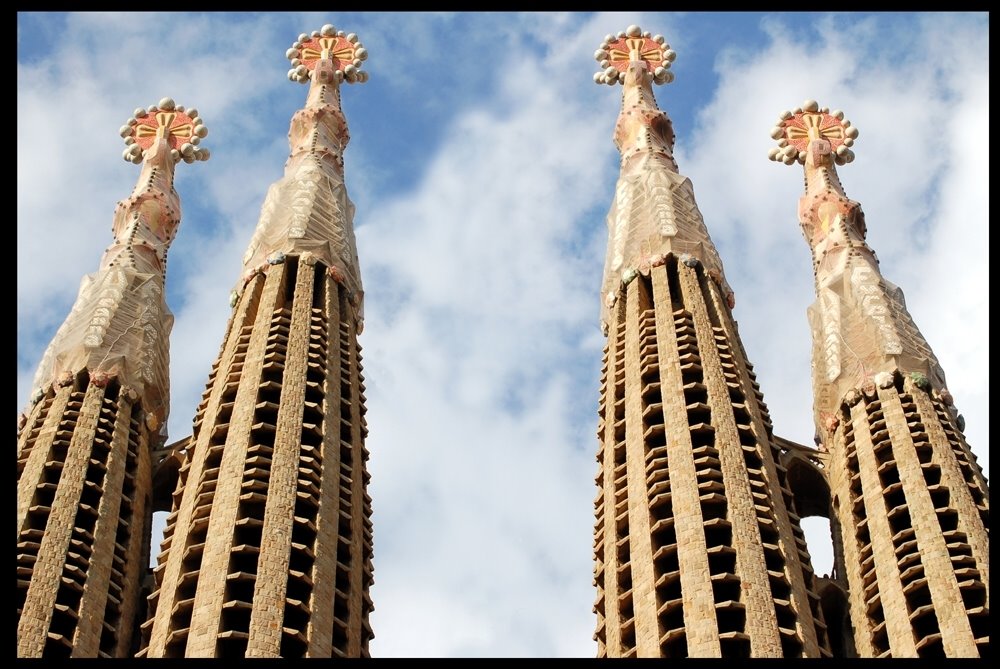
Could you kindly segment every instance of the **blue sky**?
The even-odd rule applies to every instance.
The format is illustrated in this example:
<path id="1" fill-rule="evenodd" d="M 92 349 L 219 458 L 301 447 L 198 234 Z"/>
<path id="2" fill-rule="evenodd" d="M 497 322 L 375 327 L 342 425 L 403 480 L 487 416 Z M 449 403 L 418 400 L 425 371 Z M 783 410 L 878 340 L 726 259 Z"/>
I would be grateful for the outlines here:
<path id="1" fill-rule="evenodd" d="M 177 166 L 184 217 L 169 257 L 166 297 L 173 312 L 170 439 L 185 437 L 230 313 L 227 301 L 268 186 L 282 175 L 290 116 L 304 103 L 306 87 L 287 81 L 285 51 L 299 34 L 329 23 L 358 34 L 368 50 L 369 83 L 343 87 L 343 104 L 352 138 L 345 154 L 347 187 L 353 201 L 365 303 L 364 349 L 375 531 L 374 656 L 593 656 L 592 538 L 598 384 L 602 339 L 598 325 L 600 283 L 618 156 L 611 139 L 621 89 L 593 84 L 594 54 L 603 36 L 633 23 L 665 36 L 677 53 L 674 83 L 656 88 L 657 100 L 675 122 L 679 171 L 692 179 L 698 202 L 736 294 L 735 316 L 779 435 L 811 444 L 810 338 L 804 309 L 814 300 L 810 256 L 795 219 L 803 171 L 768 161 L 769 132 L 779 112 L 810 98 L 845 112 L 860 131 L 855 162 L 839 170 L 846 192 L 864 206 L 869 236 L 887 278 L 904 289 L 909 309 L 945 370 L 957 406 L 967 419 L 966 436 L 988 474 L 988 177 L 989 23 L 987 14 L 530 13 L 393 14 L 19 14 L 17 101 L 17 412 L 25 408 L 40 355 L 71 307 L 82 275 L 94 271 L 111 237 L 112 208 L 133 188 L 139 168 L 121 160 L 119 128 L 133 110 L 167 96 L 198 109 L 209 129 L 210 162 Z M 820 523 L 808 533 L 818 572 L 830 568 Z"/>

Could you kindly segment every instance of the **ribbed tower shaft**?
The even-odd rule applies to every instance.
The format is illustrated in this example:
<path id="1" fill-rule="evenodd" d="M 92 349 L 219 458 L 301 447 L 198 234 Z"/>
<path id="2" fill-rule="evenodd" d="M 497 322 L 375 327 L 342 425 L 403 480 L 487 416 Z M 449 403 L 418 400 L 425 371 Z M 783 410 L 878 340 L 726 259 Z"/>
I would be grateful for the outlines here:
<path id="1" fill-rule="evenodd" d="M 194 422 L 194 433 L 184 459 L 159 558 L 141 654 L 151 657 L 355 657 L 368 656 L 372 547 L 371 500 L 367 493 L 364 390 L 358 335 L 361 293 L 352 225 L 353 206 L 344 190 L 342 152 L 348 138 L 331 60 L 317 61 L 306 107 L 294 115 L 289 136 L 291 151 L 284 177 L 271 187 L 246 257 L 242 287 L 234 293 L 234 313 Z"/>
<path id="2" fill-rule="evenodd" d="M 129 652 L 142 579 L 149 559 L 148 535 L 150 523 L 150 442 L 157 437 L 145 426 L 143 409 L 134 392 L 122 389 L 115 380 L 102 388 L 91 380 L 86 369 L 69 383 L 51 388 L 31 411 L 18 439 L 18 533 L 17 544 L 18 600 L 17 653 L 19 657 L 125 657 Z"/>
<path id="3" fill-rule="evenodd" d="M 698 210 L 690 181 L 678 173 L 672 155 L 673 135 L 669 118 L 655 106 L 646 63 L 633 57 L 623 68 L 623 105 L 614 136 L 622 155 L 621 174 L 609 218 L 609 249 L 604 281 L 606 348 L 600 409 L 595 544 L 599 656 L 616 657 L 817 657 L 830 652 L 806 545 L 764 402 L 731 315 L 732 295 L 723 277 L 721 262 Z M 634 54 L 654 47 L 635 37 Z"/>
<path id="4" fill-rule="evenodd" d="M 151 520 L 151 450 L 159 445 L 168 407 L 168 337 L 173 319 L 163 299 L 166 254 L 180 220 L 179 198 L 173 188 L 175 157 L 171 155 L 171 121 L 192 131 L 194 120 L 174 110 L 170 101 L 170 112 L 145 114 L 131 127 L 156 128 L 159 133 L 147 148 L 139 181 L 130 197 L 116 206 L 113 241 L 96 272 L 84 278 L 75 305 L 46 351 L 36 376 L 34 397 L 18 435 L 17 481 L 17 653 L 19 657 L 123 657 L 129 655 L 149 553 L 148 538 Z"/>
<path id="5" fill-rule="evenodd" d="M 837 148 L 858 133 L 846 122 L 812 105 L 791 115 L 780 125 L 791 140 L 800 139 L 805 166 L 806 192 L 799 202 L 800 224 L 813 254 L 817 299 L 808 311 L 813 333 L 813 360 L 816 420 L 823 443 L 830 452 L 829 478 L 834 519 L 844 540 L 836 571 L 846 575 L 856 648 L 861 656 L 898 657 L 987 657 L 989 645 L 989 493 L 985 478 L 966 442 L 938 361 L 907 311 L 901 290 L 882 277 L 875 255 L 865 241 L 866 227 L 861 205 L 847 198 L 836 172 Z"/>

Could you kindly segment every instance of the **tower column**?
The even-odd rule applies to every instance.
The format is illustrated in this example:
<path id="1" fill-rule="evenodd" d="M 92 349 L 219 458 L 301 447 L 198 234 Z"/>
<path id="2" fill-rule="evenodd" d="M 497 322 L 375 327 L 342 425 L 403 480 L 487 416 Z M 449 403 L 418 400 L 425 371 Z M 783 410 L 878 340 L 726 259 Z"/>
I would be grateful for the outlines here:
<path id="1" fill-rule="evenodd" d="M 672 437 L 666 440 L 667 462 L 662 463 L 665 470 L 668 465 L 673 521 L 676 527 L 676 572 L 665 570 L 664 577 L 677 581 L 675 603 L 683 616 L 665 625 L 667 635 L 682 636 L 686 633 L 687 654 L 691 657 L 720 657 L 719 632 L 715 614 L 713 587 L 710 578 L 712 562 L 725 562 L 733 549 L 724 542 L 710 551 L 706 542 L 705 523 L 700 504 L 694 503 L 700 496 L 695 460 L 712 457 L 703 446 L 695 448 L 687 410 L 688 398 L 703 390 L 704 386 L 695 381 L 685 382 L 684 372 L 691 367 L 689 352 L 693 334 L 683 322 L 679 331 L 676 322 L 681 314 L 673 311 L 672 305 L 683 303 L 679 287 L 675 281 L 672 290 L 667 274 L 667 264 L 660 264 L 650 270 L 657 335 L 657 350 L 660 362 L 659 372 L 664 421 Z"/>
<path id="2" fill-rule="evenodd" d="M 830 645 L 826 623 L 822 615 L 815 576 L 797 509 L 797 502 L 789 488 L 785 468 L 781 462 L 781 451 L 773 435 L 771 421 L 755 376 L 742 348 L 735 321 L 720 293 L 716 289 L 709 304 L 718 324 L 715 328 L 728 339 L 717 350 L 728 359 L 720 365 L 729 372 L 723 374 L 732 401 L 732 390 L 738 388 L 746 402 L 757 404 L 758 410 L 745 415 L 737 409 L 733 414 L 758 522 L 758 533 L 763 541 L 770 541 L 775 537 L 786 562 L 785 569 L 774 569 L 777 565 L 771 554 L 765 553 L 765 568 L 768 574 L 770 595 L 782 639 L 787 643 L 802 642 L 806 656 L 823 655 Z M 746 443 L 752 433 L 757 445 L 752 448 Z M 765 489 L 775 492 L 770 498 L 760 496 Z M 732 355 L 737 347 L 741 355 Z"/>
<path id="3" fill-rule="evenodd" d="M 299 465 L 302 436 L 307 358 L 313 301 L 314 268 L 300 268 L 294 279 L 294 289 L 281 389 L 281 404 L 277 408 L 273 454 L 271 459 L 263 521 L 263 528 L 252 607 L 261 613 L 251 620 L 246 657 L 273 657 L 280 655 L 282 621 L 286 606 L 287 584 L 293 541 L 292 533 L 297 497 L 301 496 L 315 505 L 315 493 L 299 489 Z M 305 607 L 301 600 L 288 598 L 287 605 L 294 608 Z"/>
<path id="4" fill-rule="evenodd" d="M 341 492 L 344 485 L 353 483 L 342 471 L 340 429 L 325 429 L 322 436 L 321 452 L 324 465 L 322 469 L 319 511 L 316 521 L 315 568 L 317 573 L 338 574 L 339 527 L 341 522 Z M 311 313 L 313 338 L 322 341 L 326 355 L 319 360 L 325 363 L 325 378 L 321 381 L 309 381 L 315 386 L 325 385 L 325 400 L 330 406 L 340 407 L 343 400 L 341 378 L 343 361 L 340 350 L 340 331 L 342 300 L 346 311 L 348 306 L 337 283 L 326 274 L 322 281 L 324 288 L 320 313 Z M 343 611 L 346 593 L 338 589 L 337 578 L 323 578 L 314 583 L 312 615 L 309 620 L 309 641 L 308 656 L 313 657 L 327 657 L 340 650 L 329 630 L 344 630 L 347 622 Z M 339 324 L 330 328 L 327 323 Z"/>
<path id="5" fill-rule="evenodd" d="M 965 515 L 958 516 L 957 531 L 963 533 L 966 537 L 985 592 L 989 592 L 989 583 L 988 486 L 968 446 L 955 425 L 951 413 L 941 400 L 932 397 L 918 389 L 911 389 L 911 395 L 931 443 L 948 443 L 952 448 L 933 451 L 933 461 L 941 467 L 941 482 L 956 506 L 976 510 L 971 519 Z"/>
<path id="6" fill-rule="evenodd" d="M 968 617 L 964 615 L 947 615 L 948 610 L 962 612 L 965 608 L 955 575 L 955 568 L 950 557 L 942 531 L 941 520 L 952 520 L 957 528 L 957 513 L 939 518 L 927 484 L 922 475 L 923 471 L 918 453 L 918 446 L 930 457 L 932 449 L 928 441 L 915 443 L 912 432 L 920 418 L 914 411 L 911 397 L 904 398 L 910 409 L 910 417 L 904 414 L 903 399 L 894 386 L 878 391 L 890 438 L 905 502 L 905 513 L 893 508 L 890 512 L 909 517 L 923 568 L 924 583 L 919 579 L 909 580 L 903 587 L 911 594 L 908 608 L 913 623 L 922 615 L 930 615 L 930 610 L 936 609 L 942 613 L 937 616 L 941 642 L 945 653 L 950 656 L 969 656 L 977 652 Z M 914 596 L 924 586 L 929 592 L 926 604 L 920 605 Z M 908 395 L 916 390 L 909 381 L 904 383 Z"/>
<path id="7" fill-rule="evenodd" d="M 842 554 L 843 562 L 835 565 L 841 575 L 840 580 L 856 588 L 859 581 L 857 573 L 866 568 L 874 579 L 873 550 L 867 528 L 865 505 L 860 476 L 852 477 L 850 472 L 858 469 L 848 467 L 848 458 L 857 458 L 857 445 L 853 441 L 854 428 L 849 413 L 841 426 L 843 433 L 836 442 L 847 445 L 833 448 L 830 457 L 830 471 L 828 475 L 831 491 L 831 524 L 835 516 L 841 529 L 839 543 L 835 543 L 835 554 Z M 854 627 L 853 633 L 855 649 L 860 657 L 877 657 L 868 619 L 867 606 L 862 596 L 851 596 L 847 598 L 848 616 Z M 882 635 L 886 633 L 882 624 Z"/>
<path id="8" fill-rule="evenodd" d="M 852 416 L 856 465 L 852 470 L 860 485 L 854 484 L 860 495 L 864 510 L 860 515 L 860 522 L 846 517 L 844 527 L 856 527 L 856 539 L 861 547 L 862 569 L 869 565 L 863 575 L 852 567 L 848 573 L 850 596 L 864 603 L 865 617 L 855 623 L 856 635 L 866 629 L 872 637 L 872 650 L 880 656 L 892 648 L 892 655 L 911 657 L 916 655 L 916 649 L 909 622 L 903 614 L 906 609 L 900 574 L 914 559 L 919 560 L 911 535 L 905 528 L 897 531 L 890 525 L 879 474 L 892 459 L 885 449 L 887 445 L 884 439 L 878 443 L 885 462 L 880 462 L 876 456 L 876 448 L 872 439 L 871 418 L 861 403 Z M 900 564 L 899 557 L 908 557 L 908 561 Z M 882 418 L 876 413 L 874 423 Z M 881 407 L 872 407 L 873 414 Z M 889 638 L 881 642 L 884 634 Z"/>
<path id="9" fill-rule="evenodd" d="M 21 617 L 17 630 L 19 655 L 23 657 L 41 653 L 45 646 L 50 624 L 56 608 L 56 596 L 60 588 L 60 580 L 67 567 L 69 543 L 75 526 L 75 519 L 86 480 L 85 476 L 91 454 L 91 447 L 103 398 L 103 390 L 91 384 L 86 388 L 62 467 L 62 474 L 56 489 L 44 535 L 41 540 L 30 584 L 27 589 L 26 601 L 32 604 Z M 72 638 L 55 632 L 64 643 L 72 648 Z M 86 578 L 75 564 L 68 564 L 68 570 Z M 85 513 L 92 513 L 92 507 L 88 504 Z M 77 587 L 82 590 L 82 582 Z"/>
<path id="10" fill-rule="evenodd" d="M 71 385 L 65 385 L 54 389 L 43 398 L 34 406 L 23 430 L 25 438 L 19 440 L 18 476 L 19 480 L 40 481 L 46 464 L 52 458 L 52 449 L 56 440 L 67 436 L 66 432 L 59 436 L 59 426 L 73 390 Z M 17 528 L 23 527 L 30 508 L 36 498 L 37 487 L 18 486 Z"/>
<path id="11" fill-rule="evenodd" d="M 608 252 L 602 288 L 602 320 L 609 339 L 602 418 L 604 433 L 599 481 L 604 487 L 603 506 L 598 502 L 597 541 L 605 550 L 598 558 L 598 649 L 609 656 L 710 657 L 811 657 L 830 654 L 820 608 L 816 603 L 812 574 L 792 501 L 774 460 L 781 451 L 772 442 L 765 409 L 728 311 L 735 305 L 720 259 L 698 210 L 690 180 L 680 175 L 673 154 L 673 129 L 668 116 L 656 107 L 651 84 L 671 82 L 670 64 L 676 56 L 663 39 L 633 27 L 606 38 L 595 55 L 602 68 L 594 77 L 596 83 L 623 84 L 622 107 L 614 134 L 621 157 L 621 171 L 608 221 Z M 615 539 L 614 570 L 608 558 L 611 536 Z M 614 518 L 614 536 L 607 528 Z"/>
<path id="12" fill-rule="evenodd" d="M 93 536 L 92 550 L 95 555 L 110 555 L 120 558 L 125 555 L 115 556 L 118 531 L 123 530 L 130 538 L 141 533 L 141 523 L 137 532 L 133 532 L 126 521 L 119 521 L 119 513 L 123 504 L 136 507 L 139 512 L 133 516 L 137 520 L 144 518 L 144 497 L 137 500 L 134 488 L 135 470 L 134 462 L 128 475 L 132 480 L 131 495 L 124 488 L 129 457 L 136 458 L 135 443 L 129 444 L 129 423 L 132 419 L 131 404 L 127 398 L 119 396 L 114 419 L 110 451 L 107 455 L 106 468 L 103 481 L 100 486 L 106 494 L 101 494 Z M 110 583 L 118 587 L 106 588 L 90 584 L 84 586 L 78 613 L 82 619 L 103 619 L 108 598 L 120 601 L 125 598 L 120 583 L 114 584 L 111 572 L 114 558 L 110 561 L 106 561 L 94 566 L 92 570 L 97 576 L 94 583 Z M 74 655 L 80 657 L 93 657 L 97 655 L 102 629 L 89 628 L 78 633 Z M 109 427 L 106 416 L 101 416 L 105 429 Z M 128 600 L 136 598 L 139 592 L 132 591 Z M 88 480 L 85 485 L 98 485 L 96 481 Z"/>
<path id="13" fill-rule="evenodd" d="M 139 656 L 182 657 L 186 646 L 192 615 L 193 599 L 199 573 L 222 455 L 236 394 L 242 375 L 265 277 L 258 275 L 250 281 L 230 320 L 229 331 L 211 380 L 201 420 L 196 419 L 191 443 L 185 455 L 172 508 L 155 568 L 156 588 L 149 598 L 148 621 L 143 625 L 144 636 Z"/>
<path id="14" fill-rule="evenodd" d="M 292 116 L 289 135 L 290 152 L 283 177 L 270 188 L 244 259 L 244 271 L 230 298 L 237 314 L 229 324 L 225 345 L 209 381 L 185 465 L 189 482 L 182 476 L 159 560 L 162 576 L 152 597 L 143 654 L 153 657 L 362 657 L 368 655 L 372 543 L 366 464 L 363 381 L 357 340 L 362 318 L 362 292 L 352 225 L 353 207 L 344 189 L 342 152 L 349 139 L 340 103 L 339 84 L 365 82 L 368 74 L 358 69 L 368 54 L 356 37 L 327 25 L 311 34 L 302 33 L 285 55 L 291 60 L 290 80 L 310 84 L 305 106 Z"/>
<path id="15" fill-rule="evenodd" d="M 657 605 L 654 589 L 655 579 L 651 538 L 651 515 L 648 508 L 645 437 L 646 427 L 642 417 L 647 409 L 642 400 L 641 368 L 642 350 L 646 344 L 645 332 L 639 328 L 626 328 L 625 337 L 625 451 L 627 477 L 627 494 L 631 588 L 625 589 L 618 585 L 633 614 L 636 657 L 660 657 Z M 625 303 L 626 322 L 637 323 L 641 320 L 640 290 L 627 291 Z"/>
<path id="16" fill-rule="evenodd" d="M 248 637 L 242 618 L 249 616 L 247 591 L 253 592 L 260 550 L 265 538 L 263 532 L 258 546 L 240 543 L 247 548 L 239 552 L 234 542 L 234 530 L 244 504 L 263 508 L 267 486 L 258 483 L 256 462 L 248 462 L 247 451 L 250 444 L 263 365 L 277 298 L 285 291 L 285 276 L 280 267 L 265 275 L 231 413 L 227 435 L 221 451 L 221 460 L 217 469 L 202 472 L 202 484 L 215 483 L 205 490 L 212 503 L 205 537 L 189 535 L 186 550 L 202 552 L 200 564 L 192 575 L 196 589 L 190 619 L 190 627 L 184 657 L 215 657 L 220 639 L 246 642 Z M 231 610 L 224 620 L 223 609 L 227 603 Z M 279 366 L 282 361 L 273 359 L 266 362 Z"/>
<path id="17" fill-rule="evenodd" d="M 624 319 L 615 318 L 607 343 L 602 384 L 603 397 L 600 403 L 600 429 L 598 435 L 601 441 L 598 457 L 600 471 L 596 479 L 599 486 L 598 498 L 595 504 L 597 518 L 595 526 L 595 582 L 598 592 L 595 610 L 598 615 L 598 627 L 595 635 L 600 656 L 615 655 L 622 646 L 621 619 L 618 600 L 615 594 L 619 591 L 619 573 L 621 548 L 629 547 L 627 529 L 621 525 L 628 522 L 628 494 L 625 455 L 625 418 Z"/>
<path id="18" fill-rule="evenodd" d="M 716 601 L 716 616 L 720 615 L 720 607 L 725 606 L 725 615 L 745 615 L 745 632 L 750 640 L 752 654 L 757 657 L 782 656 L 782 647 L 770 589 L 764 552 L 765 547 L 758 528 L 758 513 L 771 515 L 770 500 L 761 505 L 753 498 L 743 455 L 743 448 L 756 449 L 756 443 L 742 444 L 730 406 L 732 402 L 726 376 L 732 384 L 737 371 L 730 360 L 724 366 L 717 349 L 718 339 L 726 340 L 710 319 L 704 299 L 710 296 L 710 290 L 703 291 L 696 269 L 680 263 L 678 268 L 685 305 L 691 305 L 691 316 L 700 355 L 709 407 L 714 409 L 711 416 L 718 448 L 719 469 L 722 474 L 722 482 L 699 486 L 699 496 L 724 494 L 732 536 L 732 546 L 736 552 L 736 571 L 739 575 L 742 592 L 739 600 Z M 774 550 L 786 554 L 794 550 L 794 546 L 774 545 Z M 773 518 L 767 517 L 765 521 L 773 525 Z"/>
<path id="19" fill-rule="evenodd" d="M 799 201 L 799 224 L 812 252 L 817 300 L 808 312 L 813 334 L 814 410 L 819 436 L 832 455 L 830 479 L 834 509 L 844 530 L 844 558 L 856 647 L 864 657 L 986 657 L 989 646 L 988 488 L 962 435 L 942 368 L 906 309 L 902 291 L 882 276 L 873 250 L 867 245 L 865 217 L 860 204 L 847 198 L 835 168 L 851 163 L 858 131 L 839 111 L 833 112 L 810 99 L 797 109 L 782 113 L 771 134 L 779 143 L 770 153 L 772 160 L 805 165 L 806 191 Z"/>
<path id="20" fill-rule="evenodd" d="M 176 162 L 208 159 L 209 151 L 197 145 L 208 133 L 197 112 L 164 97 L 158 104 L 136 110 L 119 132 L 126 143 L 123 159 L 143 166 L 131 195 L 116 205 L 113 226 L 114 240 L 107 248 L 96 272 L 85 277 L 73 308 L 48 347 L 37 370 L 30 410 L 19 426 L 17 499 L 18 657 L 123 657 L 130 651 L 140 590 L 148 559 L 145 533 L 151 520 L 151 451 L 166 437 L 162 427 L 168 412 L 168 341 L 172 318 L 163 298 L 166 255 L 181 219 L 179 199 L 172 185 Z"/>

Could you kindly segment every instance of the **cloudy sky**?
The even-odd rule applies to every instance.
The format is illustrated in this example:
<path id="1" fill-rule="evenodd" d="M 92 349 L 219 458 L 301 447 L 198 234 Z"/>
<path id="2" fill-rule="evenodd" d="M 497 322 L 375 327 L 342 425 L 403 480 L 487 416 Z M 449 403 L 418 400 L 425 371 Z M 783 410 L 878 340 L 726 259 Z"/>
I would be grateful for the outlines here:
<path id="1" fill-rule="evenodd" d="M 82 275 L 94 271 L 110 240 L 113 207 L 133 187 L 139 168 L 121 160 L 120 126 L 136 106 L 149 106 L 165 96 L 198 109 L 210 129 L 211 161 L 177 167 L 184 218 L 170 254 L 168 301 L 173 311 L 170 440 L 185 437 L 230 313 L 228 298 L 268 186 L 283 174 L 289 117 L 304 103 L 306 87 L 287 81 L 285 51 L 298 34 L 329 23 L 358 34 L 369 50 L 370 83 L 344 87 L 343 104 L 353 138 L 345 156 L 366 297 L 365 359 L 375 534 L 374 656 L 591 656 L 595 653 L 591 554 L 599 367 L 603 342 L 598 325 L 600 283 L 618 156 L 611 139 L 621 89 L 593 84 L 594 52 L 604 35 L 634 23 L 666 37 L 678 54 L 675 83 L 656 89 L 659 104 L 674 119 L 679 169 L 693 181 L 698 202 L 737 296 L 736 317 L 779 435 L 811 444 L 810 336 L 804 311 L 814 298 L 809 253 L 795 218 L 803 171 L 766 160 L 777 113 L 810 98 L 844 111 L 860 130 L 855 162 L 839 170 L 847 193 L 864 205 L 871 242 L 886 277 L 904 289 L 910 311 L 942 363 L 972 446 L 988 474 L 988 178 L 989 22 L 986 14 L 387 14 L 86 14 L 19 14 L 17 42 L 17 412 L 25 408 L 40 355 L 71 307 Z M 809 539 L 819 573 L 830 570 L 821 522 L 810 521 Z"/>

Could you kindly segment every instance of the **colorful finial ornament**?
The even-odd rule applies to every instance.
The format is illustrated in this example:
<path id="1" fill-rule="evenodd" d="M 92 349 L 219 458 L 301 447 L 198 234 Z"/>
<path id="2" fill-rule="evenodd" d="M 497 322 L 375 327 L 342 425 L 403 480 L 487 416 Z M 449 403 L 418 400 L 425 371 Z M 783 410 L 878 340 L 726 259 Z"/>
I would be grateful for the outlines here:
<path id="1" fill-rule="evenodd" d="M 624 31 L 620 31 L 617 35 L 607 34 L 594 55 L 602 70 L 594 74 L 594 83 L 613 85 L 617 83 L 624 83 L 626 70 L 631 62 L 643 62 L 653 83 L 660 84 L 670 83 L 674 78 L 674 74 L 668 70 L 677 56 L 666 42 L 662 34 L 653 36 L 636 25 L 631 25 Z"/>
<path id="2" fill-rule="evenodd" d="M 369 73 L 360 69 L 369 54 L 355 34 L 337 30 L 332 24 L 326 24 L 321 29 L 310 34 L 302 33 L 286 52 L 286 56 L 291 62 L 292 67 L 288 72 L 288 80 L 306 83 L 314 77 L 317 63 L 321 60 L 328 59 L 334 61 L 334 76 L 338 84 L 346 80 L 349 83 L 364 83 L 369 79 Z"/>
<path id="3" fill-rule="evenodd" d="M 771 133 L 771 137 L 777 141 L 778 146 L 771 149 L 768 155 L 771 160 L 791 164 L 797 161 L 801 164 L 805 163 L 808 146 L 813 140 L 824 140 L 829 142 L 836 164 L 841 165 L 852 162 L 855 156 L 850 148 L 858 135 L 858 130 L 844 116 L 844 112 L 837 110 L 831 112 L 829 108 L 821 108 L 815 100 L 806 100 L 802 106 L 790 111 L 783 111 Z"/>
<path id="4" fill-rule="evenodd" d="M 167 96 L 148 108 L 137 108 L 120 131 L 126 145 L 122 155 L 124 160 L 137 164 L 141 163 L 149 150 L 159 138 L 165 139 L 170 147 L 170 153 L 175 163 L 181 160 L 187 163 L 192 163 L 197 160 L 209 160 L 210 152 L 207 148 L 199 146 L 201 140 L 208 135 L 208 129 L 194 108 L 186 109 Z"/>

